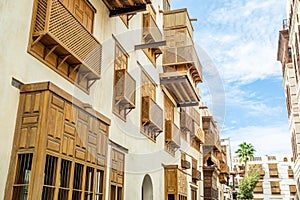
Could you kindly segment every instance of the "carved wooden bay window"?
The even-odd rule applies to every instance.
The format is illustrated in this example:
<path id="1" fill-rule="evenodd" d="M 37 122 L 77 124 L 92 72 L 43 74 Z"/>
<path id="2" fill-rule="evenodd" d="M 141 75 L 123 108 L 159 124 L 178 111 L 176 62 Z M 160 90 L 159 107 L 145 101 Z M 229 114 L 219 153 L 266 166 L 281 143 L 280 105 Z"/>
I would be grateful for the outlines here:
<path id="1" fill-rule="evenodd" d="M 177 165 L 167 165 L 169 166 L 164 166 L 164 171 L 165 199 L 168 200 L 187 200 L 187 187 L 188 183 L 187 178 L 187 174 L 181 170 L 180 169 L 179 170 Z"/>
<path id="2" fill-rule="evenodd" d="M 99 199 L 104 198 L 104 189 L 107 160 L 108 136 L 108 131 L 110 120 L 51 83 L 48 82 L 22 85 L 20 91 L 20 99 L 12 153 L 12 158 L 10 163 L 9 174 L 6 185 L 5 199 L 41 199 L 45 200 L 52 199 Z"/>
<path id="3" fill-rule="evenodd" d="M 123 119 L 126 119 L 126 115 L 133 109 L 135 108 L 135 98 L 136 82 L 132 76 L 128 73 L 128 55 L 122 47 L 117 43 L 116 42 L 115 48 L 114 71 L 114 102 L 113 109 L 114 113 L 115 113 Z"/>
<path id="4" fill-rule="evenodd" d="M 181 153 L 181 168 L 184 169 L 190 169 L 191 165 L 190 162 L 186 160 L 186 154 L 185 153 Z"/>
<path id="5" fill-rule="evenodd" d="M 194 184 L 197 184 L 197 181 L 201 180 L 201 173 L 198 169 L 198 163 L 197 159 L 193 158 L 192 159 L 192 180 Z"/>
<path id="6" fill-rule="evenodd" d="M 118 151 L 114 149 L 112 149 L 111 152 L 111 156 L 110 179 L 110 200 L 123 200 L 124 192 L 124 170 L 125 158 L 125 154 Z"/>
<path id="7" fill-rule="evenodd" d="M 164 34 L 166 41 L 166 46 L 163 52 L 163 73 L 160 74 L 160 83 L 165 86 L 174 97 L 177 104 L 182 107 L 186 107 L 198 105 L 200 98 L 196 88 L 198 83 L 202 82 L 202 66 L 197 55 L 194 45 L 193 38 L 193 28 L 188 14 L 186 8 L 164 12 Z"/>
<path id="8" fill-rule="evenodd" d="M 93 28 L 94 15 L 96 11 L 92 5 L 86 0 L 35 0 L 31 32 L 28 49 L 29 53 L 41 61 L 56 72 L 85 91 L 88 92 L 90 88 L 97 79 L 100 79 L 101 71 L 102 46 L 92 34 Z"/>
<path id="9" fill-rule="evenodd" d="M 175 125 L 174 120 L 174 115 L 175 105 L 167 95 L 164 95 L 164 103 L 165 123 L 165 143 L 166 149 L 170 154 L 174 155 L 176 150 L 180 147 L 181 143 L 181 136 L 180 129 Z"/>
<path id="10" fill-rule="evenodd" d="M 155 141 L 157 136 L 163 131 L 163 111 L 161 107 L 157 105 L 156 101 L 155 103 L 156 97 L 156 86 L 153 82 L 145 72 L 142 72 L 141 77 L 141 82 L 142 80 L 141 87 L 141 132 L 150 138 Z"/>
<path id="11" fill-rule="evenodd" d="M 156 23 L 156 13 L 152 5 L 148 5 L 148 12 L 143 14 L 143 18 L 142 23 L 143 21 L 142 41 L 143 44 L 149 44 L 162 41 L 162 34 Z M 144 52 L 149 59 L 154 65 L 156 64 L 156 60 L 159 55 L 163 53 L 160 47 L 155 45 L 152 47 L 143 49 Z"/>

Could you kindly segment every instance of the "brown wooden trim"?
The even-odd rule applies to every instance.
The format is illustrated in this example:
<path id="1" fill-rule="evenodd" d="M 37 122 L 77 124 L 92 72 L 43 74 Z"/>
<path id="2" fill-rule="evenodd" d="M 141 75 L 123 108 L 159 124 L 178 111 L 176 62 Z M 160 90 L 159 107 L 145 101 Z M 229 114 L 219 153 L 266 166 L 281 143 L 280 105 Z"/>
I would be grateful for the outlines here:
<path id="1" fill-rule="evenodd" d="M 16 166 L 17 160 L 17 151 L 18 147 L 15 145 L 13 145 L 12 148 L 10 159 L 10 164 L 8 170 L 8 174 L 6 179 L 6 183 L 4 196 L 4 200 L 8 200 L 12 199 L 12 194 L 13 190 L 11 188 L 12 184 L 13 185 L 15 178 L 15 173 L 17 165 Z M 17 134 L 21 128 L 22 122 L 21 114 L 23 113 L 24 107 L 19 106 L 18 108 L 17 115 L 16 124 L 14 134 L 13 144 L 16 144 L 19 140 L 20 135 L 18 134 Z M 25 97 L 21 95 L 19 99 L 19 103 L 20 105 L 24 105 L 25 99 Z M 29 194 L 30 196 L 30 192 L 29 190 Z M 32 181 L 32 176 L 31 179 Z"/>
<path id="2" fill-rule="evenodd" d="M 20 91 L 22 93 L 32 92 L 43 91 L 48 90 L 54 93 L 80 108 L 81 108 L 87 112 L 91 115 L 102 121 L 106 124 L 109 125 L 111 124 L 111 120 L 102 114 L 86 106 L 87 105 L 83 103 L 79 100 L 63 90 L 51 82 L 41 82 L 39 83 L 25 84 L 21 86 Z"/>

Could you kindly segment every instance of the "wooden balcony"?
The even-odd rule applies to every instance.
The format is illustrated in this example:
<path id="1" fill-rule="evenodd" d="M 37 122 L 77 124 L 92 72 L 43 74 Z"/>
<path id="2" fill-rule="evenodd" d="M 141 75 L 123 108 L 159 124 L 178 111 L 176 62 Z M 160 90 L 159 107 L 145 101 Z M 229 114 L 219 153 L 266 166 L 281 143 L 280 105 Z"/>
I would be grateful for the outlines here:
<path id="1" fill-rule="evenodd" d="M 180 127 L 182 131 L 186 132 L 190 132 L 190 133 L 194 132 L 194 125 L 192 117 L 185 111 L 181 110 L 180 115 Z"/>
<path id="2" fill-rule="evenodd" d="M 196 180 L 197 181 L 201 180 L 201 172 L 198 170 L 193 168 L 192 171 L 192 179 Z"/>
<path id="3" fill-rule="evenodd" d="M 184 169 L 190 169 L 191 165 L 189 161 L 185 160 L 181 160 L 181 167 Z"/>
<path id="4" fill-rule="evenodd" d="M 166 142 L 172 146 L 174 148 L 179 148 L 180 146 L 180 129 L 174 124 L 172 120 L 166 120 L 165 123 L 165 138 Z"/>
<path id="5" fill-rule="evenodd" d="M 222 184 L 227 184 L 228 180 L 228 176 L 226 174 L 223 173 L 219 174 L 218 178 L 219 176 L 219 182 Z"/>
<path id="6" fill-rule="evenodd" d="M 155 21 L 150 13 L 145 13 L 147 14 L 143 14 L 143 39 L 146 44 L 156 42 L 162 41 L 162 34 Z M 158 47 L 155 48 L 157 54 L 161 54 L 162 52 L 160 48 Z"/>
<path id="7" fill-rule="evenodd" d="M 135 108 L 135 98 L 136 82 L 130 74 L 125 70 L 116 70 L 115 73 L 116 73 L 117 81 L 115 91 L 116 91 L 116 95 L 115 99 L 116 103 L 121 105 L 125 105 L 125 108 L 131 109 Z"/>
<path id="8" fill-rule="evenodd" d="M 221 163 L 220 166 L 220 173 L 229 175 L 230 174 L 228 165 L 225 163 Z"/>
<path id="9" fill-rule="evenodd" d="M 212 116 L 203 116 L 202 119 L 203 129 L 205 133 L 205 141 L 204 146 L 212 146 L 217 150 L 221 152 L 221 148 L 219 135 L 219 131 L 217 125 L 214 120 Z"/>
<path id="10" fill-rule="evenodd" d="M 158 132 L 162 132 L 163 130 L 163 110 L 153 101 L 151 97 L 147 96 L 143 97 L 142 98 L 142 123 L 145 125 L 149 126 L 153 131 Z"/>
<path id="11" fill-rule="evenodd" d="M 160 83 L 165 86 L 168 90 L 174 97 L 179 106 L 192 106 L 197 105 L 200 100 L 200 98 L 197 93 L 195 84 L 193 82 L 189 75 L 188 71 L 182 72 L 177 71 L 179 72 L 171 72 L 161 73 L 160 76 Z"/>
<path id="12" fill-rule="evenodd" d="M 36 15 L 35 15 L 31 47 L 34 54 L 40 59 L 56 71 L 60 70 L 67 65 L 68 67 L 63 75 L 70 79 L 73 72 L 77 72 L 76 84 L 81 85 L 82 80 L 94 81 L 100 78 L 101 72 L 101 68 L 102 46 L 94 37 L 59 0 L 38 0 L 36 8 Z M 90 85 L 87 83 L 86 88 L 89 89 Z"/>
<path id="13" fill-rule="evenodd" d="M 166 66 L 187 66 L 189 69 L 190 74 L 195 84 L 202 82 L 202 66 L 200 62 L 197 54 L 193 44 L 185 44 L 187 45 L 177 46 L 166 46 L 164 51 L 163 54 L 163 65 Z M 169 41 L 167 38 L 166 39 L 167 45 Z"/>
<path id="14" fill-rule="evenodd" d="M 144 11 L 146 10 L 146 5 L 151 3 L 151 0 L 103 0 L 103 1 L 109 10 L 110 12 L 110 17 L 115 16 L 127 14 L 133 14 L 137 12 Z"/>
<path id="15" fill-rule="evenodd" d="M 223 152 L 217 152 L 217 156 L 218 160 L 222 163 L 226 163 L 226 158 Z"/>
<path id="16" fill-rule="evenodd" d="M 271 193 L 274 194 L 281 194 L 281 192 L 280 188 L 272 188 L 272 185 L 271 187 Z"/>
<path id="17" fill-rule="evenodd" d="M 256 184 L 256 188 L 255 186 L 253 193 L 255 193 L 262 194 L 263 192 L 263 184 L 261 183 L 264 183 L 260 181 Z"/>
<path id="18" fill-rule="evenodd" d="M 199 127 L 194 121 L 194 127 L 195 127 L 193 132 L 191 132 L 191 137 L 192 137 L 196 140 L 202 144 L 206 143 L 205 142 L 205 132 L 201 129 L 203 128 Z"/>

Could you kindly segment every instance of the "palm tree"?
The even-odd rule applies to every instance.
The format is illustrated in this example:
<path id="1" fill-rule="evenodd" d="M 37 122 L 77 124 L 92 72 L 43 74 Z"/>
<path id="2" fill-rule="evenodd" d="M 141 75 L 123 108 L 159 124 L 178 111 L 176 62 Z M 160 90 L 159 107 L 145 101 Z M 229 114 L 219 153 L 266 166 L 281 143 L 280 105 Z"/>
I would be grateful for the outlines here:
<path id="1" fill-rule="evenodd" d="M 247 171 L 247 161 L 249 161 L 251 157 L 252 158 L 253 158 L 255 150 L 252 144 L 250 143 L 242 142 L 244 143 L 239 144 L 239 148 L 237 149 L 235 153 L 237 153 L 239 158 L 239 162 L 242 163 L 244 163 L 245 167 L 245 174 Z"/>

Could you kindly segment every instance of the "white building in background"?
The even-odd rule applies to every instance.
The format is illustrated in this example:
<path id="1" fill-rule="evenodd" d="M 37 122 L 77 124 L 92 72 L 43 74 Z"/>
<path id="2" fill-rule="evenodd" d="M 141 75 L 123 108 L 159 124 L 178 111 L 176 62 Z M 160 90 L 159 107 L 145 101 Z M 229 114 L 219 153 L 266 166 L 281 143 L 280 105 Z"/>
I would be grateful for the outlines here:
<path id="1" fill-rule="evenodd" d="M 287 155 L 277 155 L 275 156 L 265 156 L 255 157 L 248 162 L 247 167 L 249 171 L 257 171 L 260 175 L 260 179 L 256 186 L 254 190 L 254 200 L 270 200 L 274 199 L 289 200 L 294 199 L 296 194 L 296 182 L 294 178 L 293 167 L 293 162 L 291 156 Z M 244 170 L 240 170 L 241 164 L 238 163 L 238 157 L 234 156 L 233 164 L 236 171 L 237 175 L 235 179 L 235 184 L 237 185 L 239 181 L 243 178 L 244 174 Z"/>
<path id="2" fill-rule="evenodd" d="M 227 184 L 225 185 L 224 186 L 224 198 L 225 200 L 229 200 L 233 199 L 233 192 L 234 190 L 232 186 L 233 186 L 233 178 L 231 172 L 233 171 L 232 166 L 232 156 L 231 149 L 230 138 L 222 138 L 221 141 L 221 146 L 223 151 L 225 152 L 226 156 L 226 161 L 230 174 L 228 178 Z"/>

